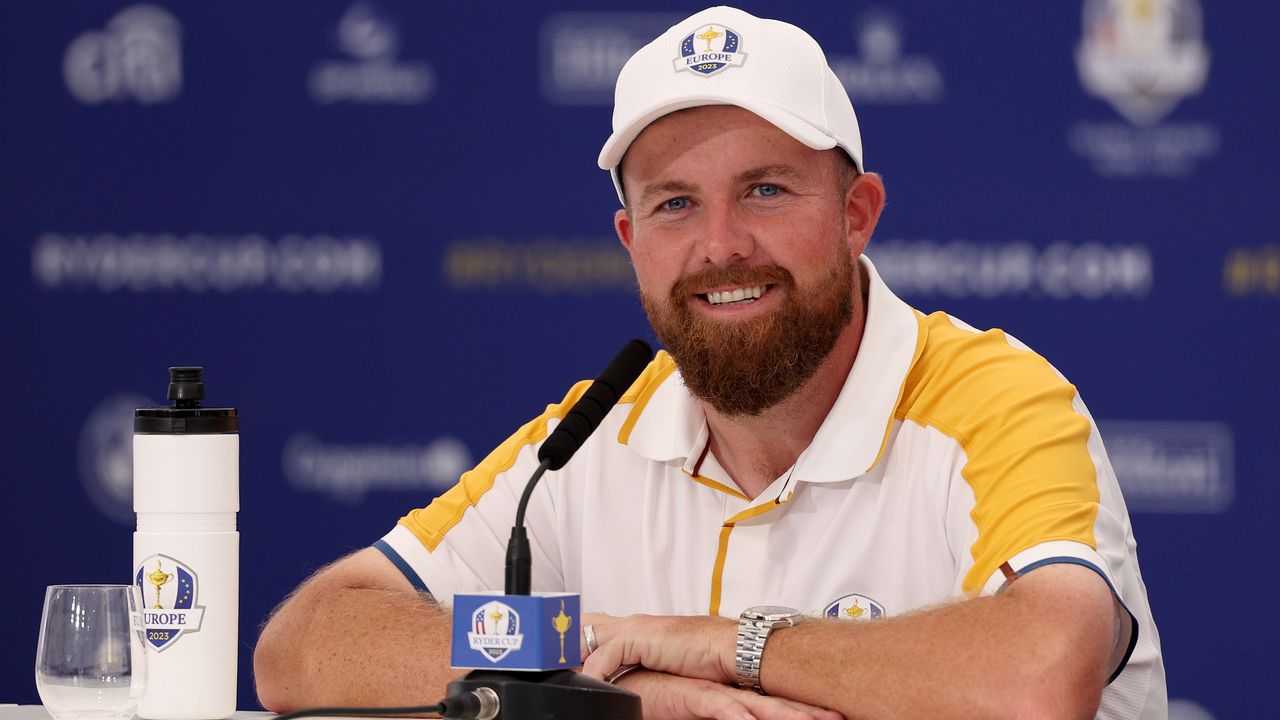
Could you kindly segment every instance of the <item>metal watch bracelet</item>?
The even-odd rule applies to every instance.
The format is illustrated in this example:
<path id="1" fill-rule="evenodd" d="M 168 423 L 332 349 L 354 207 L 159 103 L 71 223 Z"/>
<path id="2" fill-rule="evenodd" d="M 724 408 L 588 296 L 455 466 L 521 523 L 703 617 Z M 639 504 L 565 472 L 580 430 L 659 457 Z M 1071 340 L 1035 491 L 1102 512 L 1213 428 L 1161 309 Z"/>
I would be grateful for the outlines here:
<path id="1" fill-rule="evenodd" d="M 760 665 L 766 643 L 771 631 L 777 628 L 792 626 L 803 615 L 797 610 L 790 608 L 771 606 L 751 607 L 743 612 L 739 620 L 735 658 L 736 681 L 739 686 L 763 694 L 763 690 L 760 683 Z"/>

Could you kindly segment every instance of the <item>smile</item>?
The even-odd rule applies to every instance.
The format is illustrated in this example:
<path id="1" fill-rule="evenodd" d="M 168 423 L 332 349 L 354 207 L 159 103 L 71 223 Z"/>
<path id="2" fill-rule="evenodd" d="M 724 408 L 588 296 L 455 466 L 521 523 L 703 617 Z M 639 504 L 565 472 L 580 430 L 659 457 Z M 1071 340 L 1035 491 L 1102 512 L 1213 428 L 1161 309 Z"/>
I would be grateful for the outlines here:
<path id="1" fill-rule="evenodd" d="M 749 304 L 760 298 L 767 289 L 767 285 L 748 287 L 742 287 L 726 290 L 709 292 L 700 295 L 710 304 L 716 306 L 738 304 Z"/>

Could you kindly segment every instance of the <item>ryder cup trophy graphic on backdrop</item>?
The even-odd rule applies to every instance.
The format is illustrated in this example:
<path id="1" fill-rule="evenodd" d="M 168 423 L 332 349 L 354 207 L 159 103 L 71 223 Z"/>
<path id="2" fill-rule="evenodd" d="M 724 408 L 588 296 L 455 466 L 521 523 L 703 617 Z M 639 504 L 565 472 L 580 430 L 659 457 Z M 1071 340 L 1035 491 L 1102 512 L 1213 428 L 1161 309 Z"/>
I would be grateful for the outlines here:
<path id="1" fill-rule="evenodd" d="M 168 395 L 173 407 L 138 408 L 134 417 L 134 507 L 137 517 L 133 556 L 133 577 L 142 597 L 149 671 L 146 689 L 138 709 L 139 717 L 155 720 L 213 720 L 231 716 L 236 706 L 239 538 L 235 523 L 239 505 L 239 455 L 238 414 L 234 408 L 203 408 L 202 367 L 172 367 Z"/>

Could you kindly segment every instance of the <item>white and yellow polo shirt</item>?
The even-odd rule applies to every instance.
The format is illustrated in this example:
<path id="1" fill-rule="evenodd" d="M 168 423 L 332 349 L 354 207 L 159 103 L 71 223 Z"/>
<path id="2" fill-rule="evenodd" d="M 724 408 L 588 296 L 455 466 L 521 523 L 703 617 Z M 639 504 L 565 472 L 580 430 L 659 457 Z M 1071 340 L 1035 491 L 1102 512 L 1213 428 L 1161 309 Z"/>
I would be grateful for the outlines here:
<path id="1" fill-rule="evenodd" d="M 1024 573 L 1044 564 L 1066 562 L 1087 566 L 1104 577 L 1133 616 L 1136 630 L 1130 653 L 1105 692 L 1098 718 L 1152 718 L 1166 715 L 1166 690 L 1157 632 L 1151 617 L 1125 505 L 1095 424 L 1075 390 L 1048 362 L 999 330 L 980 332 L 942 313 L 924 316 L 893 296 L 866 258 L 861 259 L 870 289 L 866 328 L 854 367 L 826 421 L 796 464 L 753 501 L 744 496 L 708 451 L 708 429 L 700 406 L 685 389 L 672 359 L 661 352 L 565 468 L 541 479 L 525 516 L 533 552 L 533 590 L 581 592 L 583 610 L 614 614 L 714 614 L 735 618 L 749 605 L 778 604 L 828 616 L 869 618 L 899 614 L 952 599 L 997 592 L 1011 573 Z M 502 589 L 505 551 L 519 496 L 537 464 L 536 448 L 589 385 L 584 382 L 518 431 L 428 507 L 410 512 L 377 544 L 416 586 L 448 604 L 454 593 Z"/>

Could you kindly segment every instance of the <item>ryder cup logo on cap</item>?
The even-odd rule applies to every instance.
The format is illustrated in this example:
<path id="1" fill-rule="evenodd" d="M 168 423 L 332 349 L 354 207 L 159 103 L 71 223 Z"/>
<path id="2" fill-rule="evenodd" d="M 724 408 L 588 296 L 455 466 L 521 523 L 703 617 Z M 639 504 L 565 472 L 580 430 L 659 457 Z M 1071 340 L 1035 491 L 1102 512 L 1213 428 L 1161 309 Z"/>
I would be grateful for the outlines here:
<path id="1" fill-rule="evenodd" d="M 615 90 L 613 132 L 604 145 L 598 159 L 599 167 L 612 172 L 619 198 L 625 203 L 618 167 L 632 142 L 652 123 L 666 115 L 683 109 L 714 105 L 735 105 L 754 113 L 813 150 L 844 149 L 860 172 L 864 169 L 859 126 L 849 97 L 828 63 L 821 46 L 803 30 L 785 22 L 759 18 L 736 8 L 716 7 L 691 15 L 636 52 L 620 71 Z"/>
<path id="2" fill-rule="evenodd" d="M 511 652 L 520 650 L 523 643 L 523 636 L 520 632 L 520 618 L 517 612 L 507 604 L 497 601 L 493 601 L 480 606 L 472 615 L 473 630 L 468 633 L 468 641 L 471 648 L 480 652 L 493 663 L 497 663 Z"/>
<path id="3" fill-rule="evenodd" d="M 711 24 L 701 31 L 692 33 L 684 37 L 680 44 L 680 57 L 674 60 L 675 71 L 690 70 L 706 76 L 712 75 L 727 68 L 742 65 L 746 55 L 740 52 L 741 37 L 728 27 Z"/>

